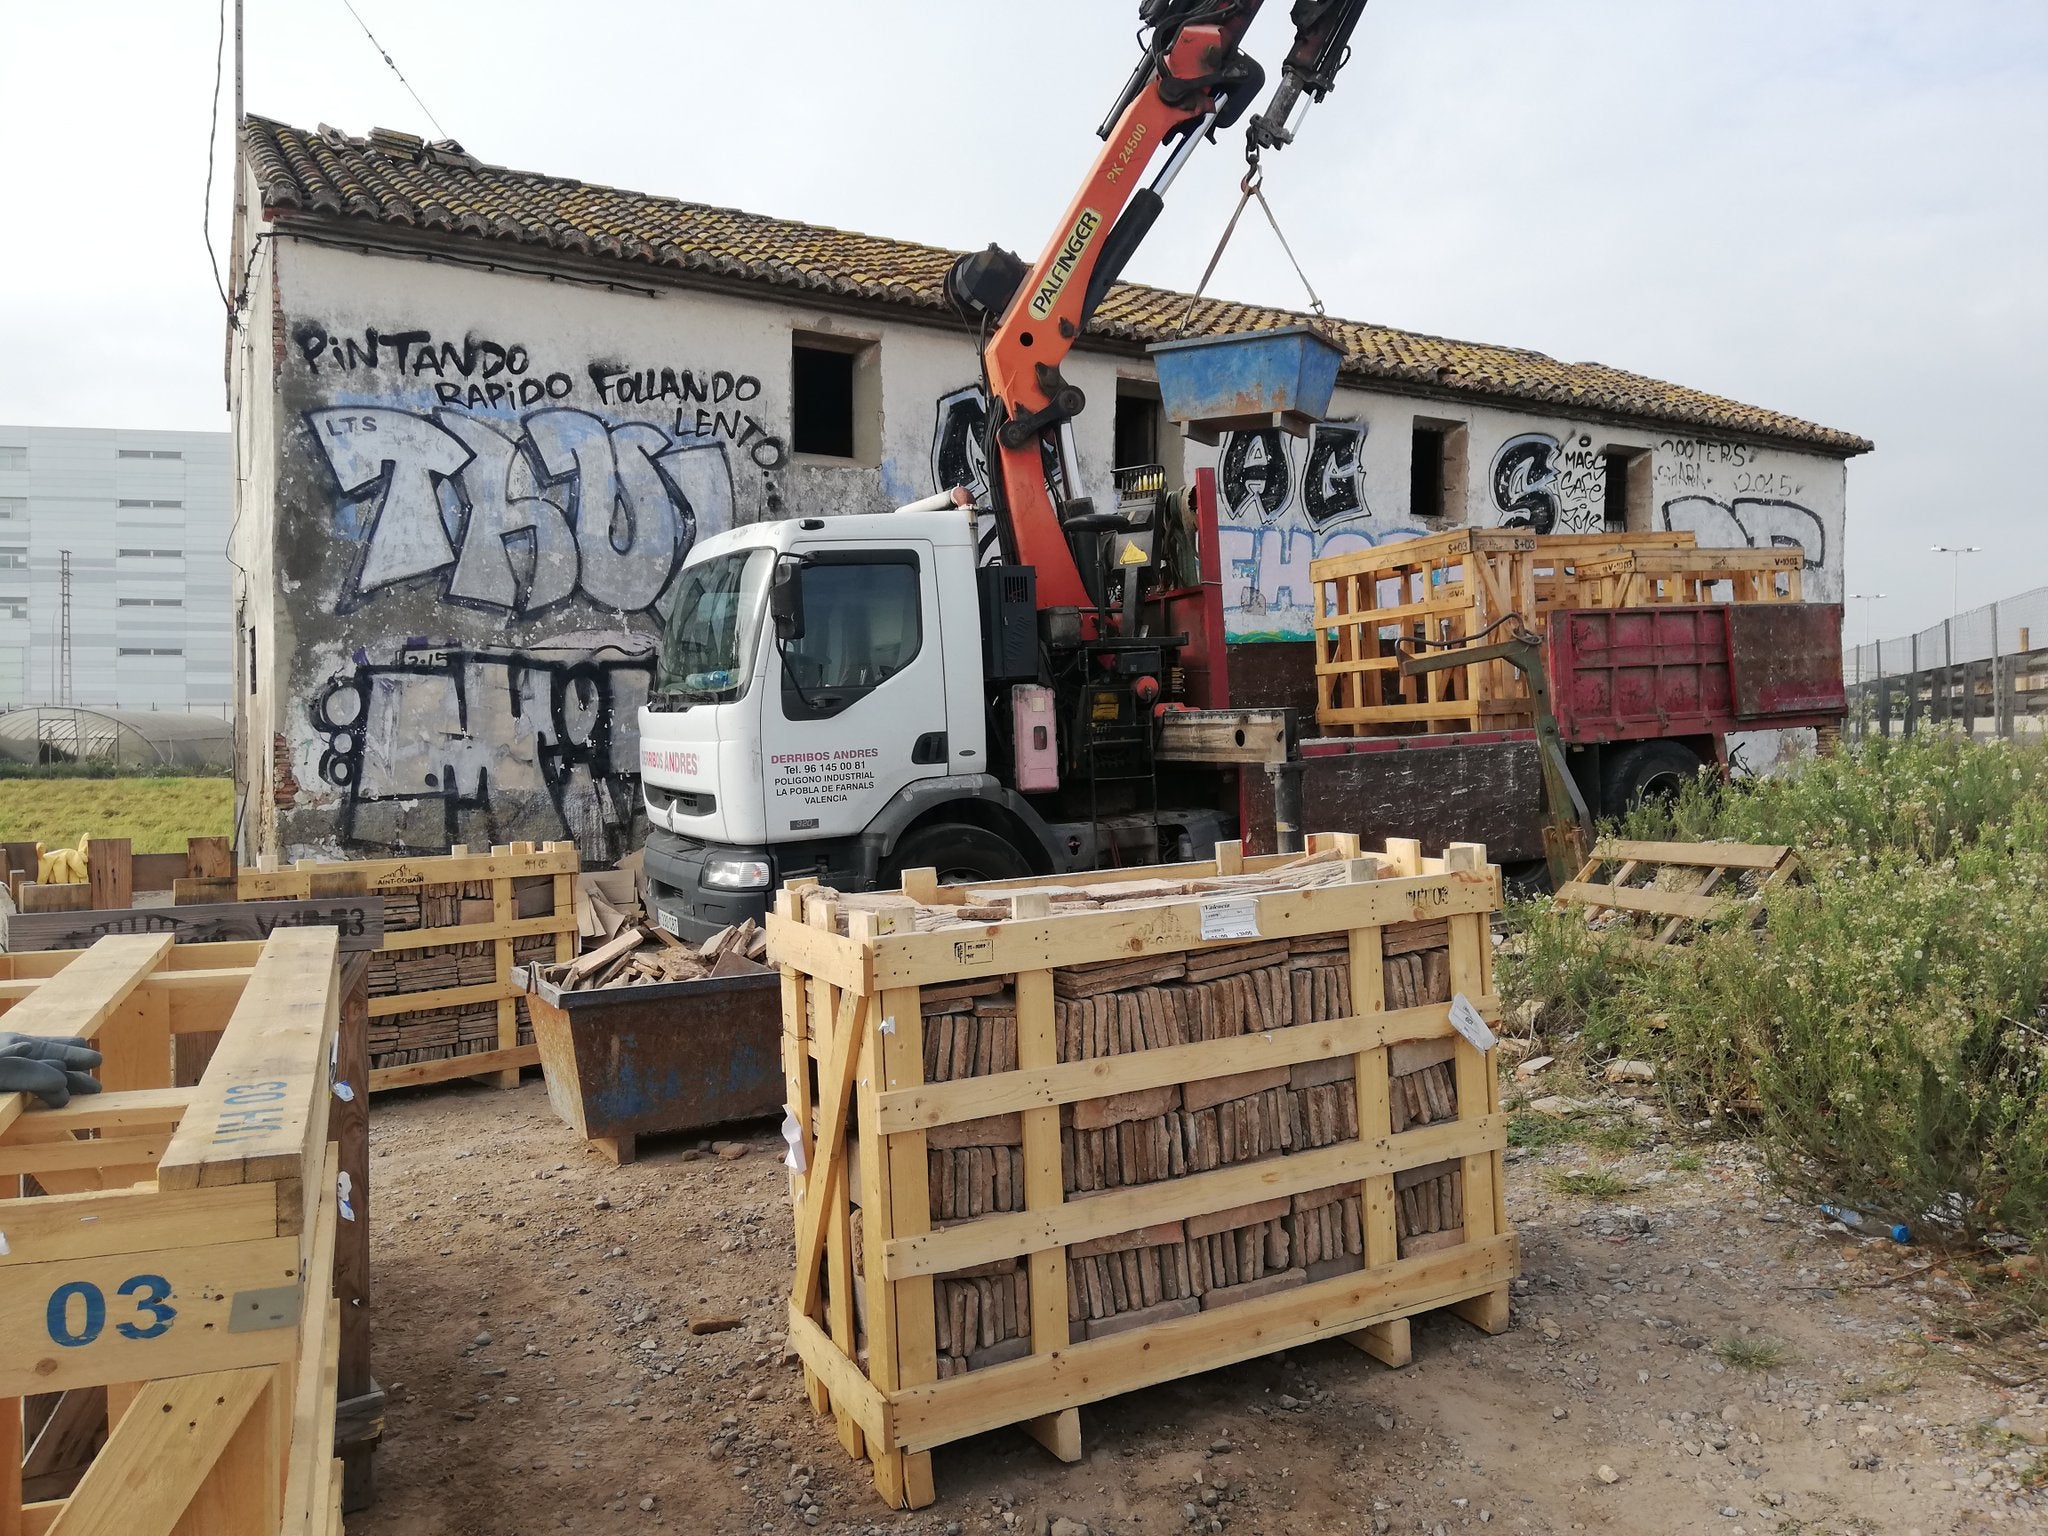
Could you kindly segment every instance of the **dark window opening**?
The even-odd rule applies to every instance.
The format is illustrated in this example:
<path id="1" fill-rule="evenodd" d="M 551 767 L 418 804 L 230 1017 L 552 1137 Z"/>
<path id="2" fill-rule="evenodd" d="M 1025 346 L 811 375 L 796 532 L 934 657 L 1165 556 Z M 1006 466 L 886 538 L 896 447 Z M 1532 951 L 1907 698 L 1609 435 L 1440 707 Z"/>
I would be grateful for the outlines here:
<path id="1" fill-rule="evenodd" d="M 853 353 L 812 347 L 797 341 L 792 350 L 792 450 L 798 453 L 850 459 L 855 456 L 854 387 L 856 357 Z"/>
<path id="2" fill-rule="evenodd" d="M 803 629 L 801 637 L 781 645 L 784 715 L 791 720 L 828 718 L 836 715 L 904 670 L 920 652 L 922 615 L 919 568 L 915 555 L 877 554 L 836 558 L 813 557 L 799 572 Z"/>
<path id="3" fill-rule="evenodd" d="M 1639 460 L 1646 460 L 1646 455 L 1639 451 L 1623 449 L 1607 449 L 1603 455 L 1604 480 L 1603 531 L 1621 534 L 1629 530 L 1631 506 L 1640 496 L 1647 508 L 1646 486 L 1638 487 L 1635 482 L 1643 476 L 1637 466 Z"/>
<path id="4" fill-rule="evenodd" d="M 1159 439 L 1160 406 L 1158 401 L 1144 396 L 1120 394 L 1116 397 L 1113 433 L 1114 468 L 1123 468 L 1161 463 Z"/>
<path id="5" fill-rule="evenodd" d="M 1416 518 L 1441 519 L 1445 514 L 1445 486 L 1444 482 L 1445 432 L 1440 428 L 1418 425 L 1413 428 L 1411 461 L 1410 514 Z"/>

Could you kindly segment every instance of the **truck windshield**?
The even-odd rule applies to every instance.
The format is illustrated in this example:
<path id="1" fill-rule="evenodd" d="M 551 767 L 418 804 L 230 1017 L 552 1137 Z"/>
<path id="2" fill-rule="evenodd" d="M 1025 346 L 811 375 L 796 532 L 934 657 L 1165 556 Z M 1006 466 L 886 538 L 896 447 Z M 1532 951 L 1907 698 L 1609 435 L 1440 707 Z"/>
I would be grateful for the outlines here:
<path id="1" fill-rule="evenodd" d="M 684 568 L 661 648 L 656 691 L 699 702 L 740 697 L 748 685 L 766 588 L 774 566 L 773 552 L 763 549 L 735 551 Z"/>

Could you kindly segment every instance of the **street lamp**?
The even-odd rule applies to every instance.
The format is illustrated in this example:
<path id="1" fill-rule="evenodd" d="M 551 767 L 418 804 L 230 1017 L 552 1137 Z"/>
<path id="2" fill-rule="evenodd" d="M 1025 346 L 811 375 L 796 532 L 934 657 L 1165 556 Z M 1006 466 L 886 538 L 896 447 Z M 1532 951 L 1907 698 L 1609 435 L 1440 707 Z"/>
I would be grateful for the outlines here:
<path id="1" fill-rule="evenodd" d="M 1965 555 L 1982 552 L 1981 547 L 1975 546 L 1952 547 L 1948 546 L 1931 546 L 1932 552 L 1949 555 L 1952 560 L 1952 620 L 1959 620 L 1959 580 L 1960 560 Z"/>
<path id="2" fill-rule="evenodd" d="M 1851 593 L 1849 597 L 1851 601 L 1859 601 L 1865 604 L 1866 634 L 1864 646 L 1868 647 L 1874 639 L 1874 623 L 1872 605 L 1875 601 L 1884 600 L 1889 596 L 1883 593 L 1865 594 Z M 1858 685 L 1862 682 L 1861 669 L 1861 656 L 1859 647 L 1858 656 L 1857 681 Z"/>

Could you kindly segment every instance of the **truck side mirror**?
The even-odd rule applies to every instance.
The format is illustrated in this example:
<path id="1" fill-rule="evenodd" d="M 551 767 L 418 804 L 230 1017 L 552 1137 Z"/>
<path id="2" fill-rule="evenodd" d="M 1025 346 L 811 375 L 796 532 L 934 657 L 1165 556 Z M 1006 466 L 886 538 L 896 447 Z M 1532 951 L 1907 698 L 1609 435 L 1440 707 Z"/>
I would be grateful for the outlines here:
<path id="1" fill-rule="evenodd" d="M 802 640 L 804 633 L 804 619 L 801 580 L 802 562 L 785 556 L 778 563 L 769 590 L 769 610 L 778 642 L 786 643 Z"/>

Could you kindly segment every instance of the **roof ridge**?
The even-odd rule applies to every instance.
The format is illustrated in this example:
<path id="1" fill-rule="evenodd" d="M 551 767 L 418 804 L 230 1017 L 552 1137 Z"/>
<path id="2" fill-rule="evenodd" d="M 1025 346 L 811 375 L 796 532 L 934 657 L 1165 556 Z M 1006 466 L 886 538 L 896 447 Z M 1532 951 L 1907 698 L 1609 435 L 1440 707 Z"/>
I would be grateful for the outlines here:
<path id="1" fill-rule="evenodd" d="M 361 138 L 324 126 L 315 133 L 257 113 L 246 115 L 241 143 L 267 213 L 374 222 L 458 239 L 513 242 L 611 262 L 632 262 L 935 312 L 944 311 L 943 272 L 959 252 L 949 247 L 482 162 L 464 147 L 380 127 Z M 1192 306 L 1203 334 L 1322 320 L 1344 334 L 1344 373 L 1356 379 L 1417 384 L 1479 398 L 1540 403 L 1557 412 L 1594 412 L 1699 432 L 1767 438 L 1845 455 L 1870 451 L 1868 439 L 1790 415 L 1599 362 L 1567 363 L 1537 349 L 1459 339 L 1373 321 L 1323 316 L 1283 306 L 1120 281 L 1089 323 L 1090 334 L 1140 344 L 1175 334 L 1181 315 Z"/>

